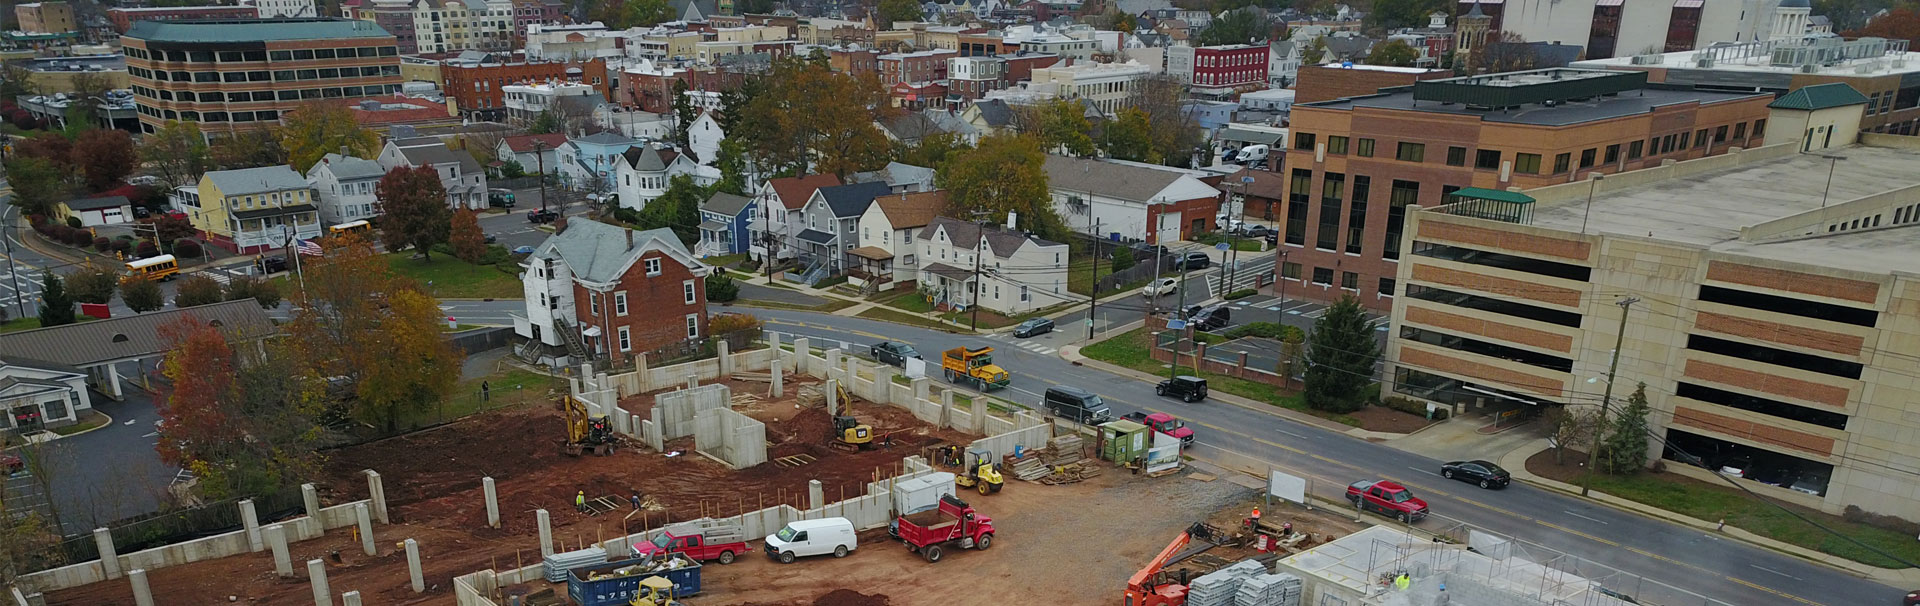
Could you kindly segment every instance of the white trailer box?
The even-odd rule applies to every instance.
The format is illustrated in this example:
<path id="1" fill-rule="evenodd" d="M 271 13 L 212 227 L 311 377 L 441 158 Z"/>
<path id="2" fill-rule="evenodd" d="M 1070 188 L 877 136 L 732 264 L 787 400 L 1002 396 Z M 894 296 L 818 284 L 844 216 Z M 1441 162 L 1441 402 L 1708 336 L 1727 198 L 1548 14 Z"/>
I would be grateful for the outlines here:
<path id="1" fill-rule="evenodd" d="M 896 482 L 892 491 L 894 511 L 900 516 L 936 507 L 942 497 L 955 495 L 955 474 L 948 472 L 934 472 L 915 478 Z"/>

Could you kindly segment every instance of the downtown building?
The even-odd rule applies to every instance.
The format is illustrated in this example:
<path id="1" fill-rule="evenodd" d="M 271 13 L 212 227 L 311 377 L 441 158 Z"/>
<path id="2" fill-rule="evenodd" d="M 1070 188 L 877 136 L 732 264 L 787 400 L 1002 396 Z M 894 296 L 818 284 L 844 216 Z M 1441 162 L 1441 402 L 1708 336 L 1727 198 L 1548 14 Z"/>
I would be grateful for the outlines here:
<path id="1" fill-rule="evenodd" d="M 1767 498 L 1838 514 L 1848 506 L 1920 520 L 1920 452 L 1912 447 L 1920 426 L 1920 279 L 1912 272 L 1920 251 L 1920 148 L 1904 137 L 1856 131 L 1866 97 L 1837 84 L 1780 99 L 1760 147 L 1520 191 L 1483 191 L 1425 204 L 1407 214 L 1399 279 L 1406 291 L 1394 301 L 1386 362 L 1386 391 L 1461 409 L 1489 411 L 1600 404 L 1619 342 L 1611 405 L 1615 413 L 1642 382 L 1651 408 L 1648 459 L 1665 458 L 1666 470 L 1718 484 L 1708 470 L 1721 470 Z"/>
<path id="2" fill-rule="evenodd" d="M 209 135 L 264 128 L 277 123 L 282 115 L 312 101 L 350 99 L 393 94 L 401 89 L 400 66 L 395 37 L 370 22 L 332 18 L 136 21 L 122 40 L 142 133 L 152 133 L 169 120 L 195 122 Z"/>
<path id="3" fill-rule="evenodd" d="M 1372 310 L 1388 310 L 1396 296 L 1406 209 L 1411 205 L 1436 206 L 1463 189 L 1496 190 L 1525 189 L 1578 181 L 1594 174 L 1619 173 L 1761 145 L 1772 94 L 1670 89 L 1647 86 L 1645 73 L 1552 69 L 1423 81 L 1369 95 L 1294 105 L 1282 174 L 1288 180 L 1276 269 L 1290 296 L 1329 303 L 1351 294 Z"/>

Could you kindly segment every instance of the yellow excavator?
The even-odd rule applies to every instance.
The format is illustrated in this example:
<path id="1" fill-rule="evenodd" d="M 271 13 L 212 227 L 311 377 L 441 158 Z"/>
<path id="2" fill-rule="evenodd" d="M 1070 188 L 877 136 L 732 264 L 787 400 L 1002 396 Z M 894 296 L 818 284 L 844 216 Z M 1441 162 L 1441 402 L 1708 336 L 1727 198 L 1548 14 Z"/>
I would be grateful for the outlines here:
<path id="1" fill-rule="evenodd" d="M 834 416 L 833 421 L 833 429 L 827 444 L 834 449 L 853 452 L 872 448 L 874 437 L 872 426 L 860 422 L 855 416 Z"/>
<path id="2" fill-rule="evenodd" d="M 956 474 L 956 485 L 963 488 L 973 488 L 983 495 L 998 493 L 1004 485 L 1004 478 L 992 461 L 992 452 L 984 449 L 974 449 L 967 452 L 967 463 L 962 473 Z"/>
<path id="3" fill-rule="evenodd" d="M 588 450 L 599 456 L 606 456 L 613 453 L 616 438 L 611 428 L 609 419 L 605 416 L 590 416 L 587 411 L 586 403 L 574 397 L 563 397 L 563 404 L 566 414 L 567 441 L 565 445 L 565 453 L 571 456 L 580 456 Z"/>

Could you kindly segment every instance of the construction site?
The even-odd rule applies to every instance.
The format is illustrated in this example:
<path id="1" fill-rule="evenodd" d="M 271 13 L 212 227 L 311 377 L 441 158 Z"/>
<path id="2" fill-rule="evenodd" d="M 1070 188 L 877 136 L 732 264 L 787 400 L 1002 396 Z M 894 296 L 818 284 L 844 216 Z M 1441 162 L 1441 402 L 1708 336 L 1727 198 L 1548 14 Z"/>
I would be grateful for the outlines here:
<path id="1" fill-rule="evenodd" d="M 111 536 L 96 533 L 104 558 L 20 577 L 18 604 L 434 604 L 538 606 L 548 604 L 743 604 L 765 606 L 864 606 L 990 603 L 1287 606 L 1302 604 L 1426 604 L 1401 591 L 1380 601 L 1326 584 L 1331 573 L 1376 575 L 1389 548 L 1426 579 L 1490 570 L 1467 557 L 1408 550 L 1412 535 L 1390 544 L 1349 511 L 1271 505 L 1258 476 L 1184 466 L 1177 450 L 1128 420 L 1081 428 L 975 394 L 937 389 L 925 378 L 895 380 L 896 369 L 809 347 L 804 339 L 679 365 L 609 375 L 582 369 L 551 405 L 494 411 L 431 429 L 331 451 L 319 481 L 304 486 L 305 511 L 269 519 L 241 502 L 244 529 L 128 554 L 115 553 Z M 1367 536 L 1368 568 L 1356 574 L 1317 554 L 1344 544 L 1346 535 Z M 845 543 L 796 555 L 809 527 L 826 537 L 824 524 L 846 527 Z M 1258 521 L 1248 513 L 1262 506 L 1274 508 Z"/>

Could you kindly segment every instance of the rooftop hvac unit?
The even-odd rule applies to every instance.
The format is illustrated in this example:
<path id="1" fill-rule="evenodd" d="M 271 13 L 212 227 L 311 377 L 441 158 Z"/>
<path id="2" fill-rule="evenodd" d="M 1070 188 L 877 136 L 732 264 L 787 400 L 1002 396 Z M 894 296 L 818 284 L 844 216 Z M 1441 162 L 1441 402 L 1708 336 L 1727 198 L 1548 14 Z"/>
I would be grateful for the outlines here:
<path id="1" fill-rule="evenodd" d="M 1635 65 L 1657 65 L 1662 63 L 1662 59 L 1661 55 L 1655 54 L 1650 54 L 1646 55 L 1636 55 L 1630 58 L 1630 64 Z"/>
<path id="2" fill-rule="evenodd" d="M 1715 60 L 1713 56 L 1704 54 L 1697 57 L 1695 62 L 1696 68 L 1709 69 L 1713 68 L 1715 64 Z"/>
<path id="3" fill-rule="evenodd" d="M 1800 65 L 1798 71 L 1801 73 L 1808 73 L 1810 74 L 1819 72 L 1821 67 L 1819 64 L 1811 63 Z"/>

